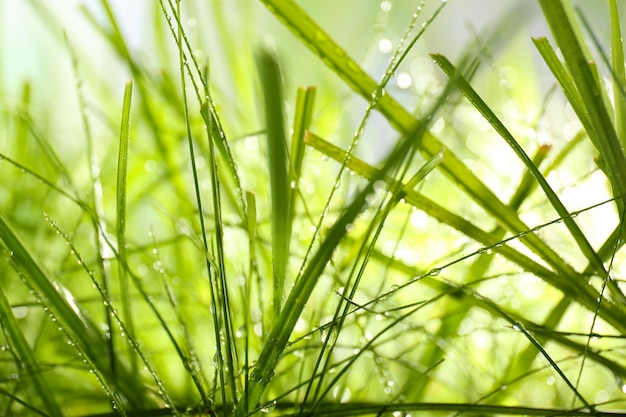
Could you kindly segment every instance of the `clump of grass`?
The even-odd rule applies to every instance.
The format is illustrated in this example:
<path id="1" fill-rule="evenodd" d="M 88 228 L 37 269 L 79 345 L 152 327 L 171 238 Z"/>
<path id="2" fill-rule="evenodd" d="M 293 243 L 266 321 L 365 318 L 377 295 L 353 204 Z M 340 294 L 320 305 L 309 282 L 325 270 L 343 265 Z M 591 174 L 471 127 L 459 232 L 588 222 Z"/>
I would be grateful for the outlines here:
<path id="1" fill-rule="evenodd" d="M 617 2 L 610 0 L 611 49 L 608 53 L 581 9 L 575 12 L 566 1 L 539 1 L 562 58 L 546 38 L 532 39 L 563 95 L 553 89 L 523 122 L 511 122 L 479 85 L 498 83 L 490 74 L 502 64 L 479 42 L 456 61 L 435 52 L 429 58 L 442 76 L 429 87 L 415 86 L 422 102 L 415 109 L 394 98 L 393 81 L 421 56 L 422 38 L 448 4 L 439 2 L 430 12 L 422 3 L 409 18 L 378 81 L 293 0 L 263 0 L 253 7 L 265 7 L 296 39 L 263 46 L 233 36 L 226 19 L 254 26 L 238 8 L 163 0 L 147 9 L 155 15 L 149 31 L 156 55 L 140 56 L 114 7 L 104 0 L 94 9 L 82 8 L 83 16 L 132 81 L 120 85 L 116 101 L 93 81 L 101 73 L 69 27 L 63 37 L 56 9 L 34 0 L 29 5 L 58 37 L 70 64 L 76 108 L 63 116 L 75 122 L 79 154 L 70 153 L 31 98 L 40 80 L 25 83 L 19 101 L 4 106 L 0 170 L 7 180 L 1 194 L 0 235 L 4 257 L 0 290 L 1 348 L 0 415 L 79 415 L 359 415 L 466 414 L 479 415 L 618 415 L 623 407 L 626 371 L 622 357 L 626 307 L 622 281 L 623 203 L 626 160 L 623 149 L 624 62 Z M 292 42 L 302 60 L 321 63 L 352 91 L 360 106 L 344 105 L 339 116 L 324 102 L 344 102 L 337 80 L 320 78 L 319 85 L 291 89 L 291 82 L 301 83 L 298 63 L 291 61 L 283 43 Z M 576 116 L 565 136 L 547 144 L 534 140 L 548 127 L 542 115 L 567 100 Z M 496 148 L 517 172 L 499 172 L 488 165 Z M 209 26 L 197 25 L 207 14 L 218 23 L 219 42 L 208 41 Z M 513 90 L 502 89 L 496 99 L 518 104 Z M 598 212 L 610 226 L 597 231 Z M 476 125 L 463 118 L 464 113 L 487 122 Z M 588 198 L 583 193 L 590 187 L 605 189 Z M 384 123 L 397 133 L 382 137 Z M 594 63 L 590 45 L 606 69 Z M 613 88 L 605 88 L 604 71 Z M 390 14 L 390 2 L 379 11 Z"/>

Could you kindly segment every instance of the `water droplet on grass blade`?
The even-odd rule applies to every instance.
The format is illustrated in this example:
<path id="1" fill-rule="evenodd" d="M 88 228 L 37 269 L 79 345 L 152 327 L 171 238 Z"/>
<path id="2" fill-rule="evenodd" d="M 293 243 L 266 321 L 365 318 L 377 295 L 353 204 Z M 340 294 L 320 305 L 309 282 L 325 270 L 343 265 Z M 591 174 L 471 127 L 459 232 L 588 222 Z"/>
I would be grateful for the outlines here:
<path id="1" fill-rule="evenodd" d="M 247 330 L 246 326 L 240 326 L 237 330 L 235 334 L 236 337 L 238 338 L 242 338 L 246 336 L 247 334 Z"/>
<path id="2" fill-rule="evenodd" d="M 269 413 L 273 411 L 275 409 L 276 405 L 276 401 L 274 399 L 274 401 L 267 403 L 263 406 L 261 408 L 261 412 L 265 413 Z"/>

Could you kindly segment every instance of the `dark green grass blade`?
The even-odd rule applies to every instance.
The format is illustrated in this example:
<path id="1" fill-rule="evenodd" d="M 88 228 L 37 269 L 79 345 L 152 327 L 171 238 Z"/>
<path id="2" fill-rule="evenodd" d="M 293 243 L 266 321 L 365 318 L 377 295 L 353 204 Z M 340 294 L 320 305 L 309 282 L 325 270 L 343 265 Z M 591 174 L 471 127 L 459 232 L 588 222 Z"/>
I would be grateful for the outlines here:
<path id="1" fill-rule="evenodd" d="M 291 166 L 291 188 L 297 188 L 297 184 L 300 177 L 305 147 L 303 139 L 312 119 L 315 98 L 317 87 L 300 87 L 297 92 L 294 115 L 293 133 L 291 140 L 290 158 Z"/>
<path id="2" fill-rule="evenodd" d="M 213 314 L 217 350 L 216 354 L 219 368 L 223 406 L 226 412 L 227 406 L 227 387 L 234 405 L 238 401 L 236 379 L 235 374 L 238 370 L 236 346 L 234 342 L 233 317 L 234 311 L 230 302 L 224 246 L 224 223 L 222 215 L 221 182 L 218 174 L 217 155 L 218 144 L 225 144 L 225 138 L 219 124 L 214 118 L 211 107 L 207 102 L 201 106 L 204 120 L 208 121 L 205 128 L 208 143 L 212 201 L 213 205 L 214 238 L 217 266 L 213 267 L 208 261 L 208 255 L 206 264 L 211 284 L 212 305 L 219 314 Z M 205 68 L 203 82 L 205 98 L 210 98 L 208 68 Z M 203 235 L 205 250 L 209 255 L 209 249 L 205 232 L 203 229 Z M 195 186 L 198 187 L 197 179 Z M 215 126 L 219 130 L 214 130 Z"/>
<path id="3" fill-rule="evenodd" d="M 560 408 L 547 408 L 520 406 L 494 405 L 484 404 L 416 402 L 410 402 L 393 404 L 385 403 L 352 401 L 344 404 L 325 404 L 318 407 L 314 415 L 322 417 L 348 417 L 381 416 L 390 415 L 394 412 L 405 414 L 428 415 L 452 415 L 475 416 L 540 416 L 585 417 L 589 416 L 602 417 L 622 417 L 625 413 L 617 412 L 603 412 L 592 410 L 576 408 L 572 409 Z M 282 414 L 285 416 L 294 417 L 302 414 Z"/>
<path id="4" fill-rule="evenodd" d="M 424 129 L 421 127 L 397 146 L 389 156 L 384 166 L 367 186 L 356 195 L 354 199 L 345 209 L 330 229 L 326 237 L 321 243 L 317 252 L 313 255 L 298 281 L 294 285 L 276 322 L 250 376 L 250 388 L 248 401 L 249 409 L 256 407 L 266 387 L 273 377 L 275 368 L 289 339 L 295 325 L 320 276 L 331 258 L 335 249 L 346 234 L 346 226 L 352 223 L 365 204 L 368 195 L 373 191 L 375 182 L 385 177 L 405 156 L 409 150 L 424 135 Z M 245 415 L 249 410 L 238 409 L 238 415 Z"/>
<path id="5" fill-rule="evenodd" d="M 304 156 L 306 147 L 304 142 L 304 138 L 311 122 L 313 112 L 316 89 L 315 87 L 300 87 L 297 92 L 294 115 L 293 130 L 291 141 L 290 155 L 289 184 L 290 189 L 289 196 L 288 218 L 289 220 L 289 236 L 292 235 L 293 226 L 296 219 L 295 215 L 297 198 L 300 192 L 299 184 Z"/>
<path id="6" fill-rule="evenodd" d="M 117 216 L 116 227 L 118 250 L 118 268 L 120 291 L 122 303 L 122 313 L 125 324 L 131 336 L 134 336 L 133 316 L 132 311 L 128 279 L 124 265 L 127 264 L 126 237 L 126 211 L 128 156 L 128 150 L 130 138 L 130 118 L 132 95 L 132 83 L 130 80 L 125 87 L 120 134 L 118 156 L 117 178 L 116 201 L 117 205 L 116 210 Z M 129 346 L 129 356 L 131 359 L 131 366 L 133 374 L 136 374 L 138 369 L 136 358 Z"/>
<path id="7" fill-rule="evenodd" d="M 56 401 L 52 392 L 50 382 L 44 381 L 42 369 L 33 351 L 27 341 L 14 315 L 10 304 L 2 288 L 0 288 L 0 322 L 2 325 L 2 329 L 12 349 L 15 353 L 16 359 L 22 375 L 32 384 L 33 395 L 36 399 L 37 403 L 41 403 L 42 409 L 44 411 L 52 417 L 60 417 L 63 415 L 60 407 Z M 30 385 L 26 385 L 26 390 L 30 389 Z"/>
<path id="8" fill-rule="evenodd" d="M 391 188 L 391 197 L 382 201 L 377 209 L 377 213 L 364 234 L 360 236 L 361 242 L 358 253 L 354 258 L 352 269 L 346 282 L 344 288 L 350 291 L 343 291 L 348 295 L 343 297 L 337 307 L 327 330 L 327 335 L 339 335 L 342 331 L 358 288 L 384 226 L 387 218 L 400 201 L 434 170 L 441 162 L 444 156 L 444 149 L 422 165 L 415 175 L 404 184 L 399 181 L 395 182 L 396 186 Z M 347 371 L 353 362 L 359 357 L 360 353 L 368 349 L 374 342 L 376 338 L 382 336 L 383 331 L 365 345 L 361 347 L 361 351 L 350 360 L 347 366 L 342 369 L 322 391 L 323 381 L 331 365 L 331 359 L 336 346 L 337 337 L 327 336 L 318 356 L 318 363 L 325 358 L 314 398 L 316 399 L 313 409 L 325 398 L 327 393 L 338 381 L 341 374 Z M 387 328 L 388 331 L 401 321 L 399 320 Z M 409 317 L 416 310 L 403 317 Z M 317 373 L 317 364 L 314 372 Z M 406 161 L 411 161 L 410 156 Z M 405 171 L 404 166 L 400 170 Z"/>
<path id="9" fill-rule="evenodd" d="M 445 318 L 434 336 L 434 340 L 446 340 L 457 335 L 460 326 L 470 309 L 463 309 L 456 314 L 452 314 Z M 463 282 L 467 283 L 485 276 L 495 257 L 495 252 L 486 252 L 481 254 L 469 267 Z M 537 183 L 528 169 L 524 174 L 520 183 L 511 199 L 510 206 L 517 210 L 532 191 Z M 424 349 L 421 361 L 428 366 L 434 364 L 443 359 L 446 352 L 445 348 L 437 343 L 430 343 Z M 425 376 L 417 380 L 411 385 L 406 394 L 406 398 L 417 399 L 422 399 L 423 392 L 432 379 Z M 533 163 L 538 167 L 547 156 L 550 146 L 544 145 L 539 148 L 533 159 Z M 447 298 L 440 301 L 442 311 L 454 311 L 455 299 Z M 502 239 L 507 231 L 498 226 L 492 233 L 498 239 Z"/>
<path id="10" fill-rule="evenodd" d="M 272 261 L 274 311 L 277 317 L 280 312 L 283 296 L 285 278 L 289 257 L 290 237 L 289 233 L 291 221 L 289 217 L 290 188 L 288 180 L 286 142 L 286 137 L 284 125 L 282 83 L 278 63 L 275 58 L 268 51 L 262 50 L 257 55 L 257 63 L 263 97 L 267 141 L 271 196 Z"/>
<path id="11" fill-rule="evenodd" d="M 559 84 L 565 96 L 587 132 L 593 131 L 592 125 L 588 114 L 586 113 L 584 104 L 577 89 L 567 71 L 561 62 L 548 40 L 544 37 L 533 38 L 533 42 L 547 65 Z"/>
<path id="12" fill-rule="evenodd" d="M 356 92 L 369 101 L 378 90 L 378 84 L 349 57 L 308 15 L 291 0 L 261 0 L 265 5 L 291 30 Z M 520 220 L 515 211 L 506 205 L 452 152 L 448 150 L 440 168 L 473 199 L 504 227 L 515 234 L 521 234 L 530 229 L 525 223 Z M 399 104 L 389 93 L 377 98 L 376 107 L 387 119 L 391 125 L 404 135 L 410 135 L 419 123 L 417 119 Z M 567 280 L 573 281 L 576 274 L 569 265 L 562 260 L 559 255 L 533 234 L 524 234 L 521 241 L 533 251 L 560 272 L 561 288 L 569 286 Z M 422 137 L 420 149 L 430 158 L 445 146 L 435 137 L 428 132 Z M 584 302 L 590 309 L 594 302 L 595 296 L 591 296 L 587 289 L 578 288 L 573 291 L 589 293 Z"/>
<path id="13" fill-rule="evenodd" d="M 598 150 L 612 186 L 614 196 L 626 196 L 626 158 L 620 142 L 603 99 L 602 90 L 598 79 L 581 44 L 577 35 L 578 30 L 561 0 L 539 0 L 541 7 L 559 48 L 560 48 L 573 83 L 579 92 L 582 104 L 589 116 L 592 130 L 587 132 Z M 623 207 L 623 201 L 617 200 L 618 207 Z"/>
<path id="14" fill-rule="evenodd" d="M 116 374 L 112 373 L 108 360 L 107 344 L 105 338 L 94 323 L 85 313 L 67 291 L 57 283 L 49 279 L 11 228 L 4 216 L 0 215 L 0 238 L 12 254 L 11 259 L 19 272 L 42 299 L 54 315 L 63 325 L 80 346 L 81 351 L 85 352 L 91 362 L 103 376 L 113 392 L 117 392 L 126 397 L 133 407 L 140 407 L 148 403 L 144 391 L 136 389 L 133 375 L 117 357 Z"/>
<path id="15" fill-rule="evenodd" d="M 626 72 L 624 58 L 623 41 L 620 21 L 617 2 L 616 0 L 609 0 L 609 5 L 611 25 L 611 47 L 613 84 L 614 96 L 613 96 L 615 112 L 615 123 L 617 135 L 621 139 L 622 147 L 626 146 L 626 136 L 624 135 L 626 126 L 626 96 L 624 93 L 624 86 L 626 83 Z"/>
<path id="16" fill-rule="evenodd" d="M 602 261 L 559 198 L 547 181 L 521 146 L 496 115 L 463 77 L 459 75 L 457 69 L 443 55 L 432 54 L 433 59 L 450 78 L 454 77 L 457 86 L 470 102 L 492 126 L 513 150 L 535 179 L 557 213 L 563 220 L 570 233 L 575 240 L 583 254 L 590 262 L 600 276 L 606 276 L 606 271 Z M 611 288 L 611 294 L 618 300 L 626 305 L 626 298 L 615 283 Z"/>
<path id="17" fill-rule="evenodd" d="M 548 225 L 562 221 L 557 219 L 544 225 L 540 225 L 525 230 L 502 241 L 500 235 L 484 231 L 471 222 L 462 217 L 455 214 L 423 195 L 415 191 L 410 191 L 405 194 L 405 201 L 443 223 L 448 225 L 485 246 L 480 251 L 490 249 L 517 264 L 526 271 L 536 275 L 567 294 L 576 294 L 577 300 L 593 312 L 596 307 L 597 291 L 579 280 L 572 280 L 552 271 L 505 243 L 511 240 L 522 240 L 529 235 L 535 236 L 535 232 Z M 308 132 L 305 139 L 307 144 L 341 163 L 345 160 L 345 151 L 326 141 L 310 132 Z M 618 329 L 626 332 L 626 326 L 622 319 L 621 307 L 607 301 L 600 307 L 604 310 L 601 316 Z M 375 178 L 378 170 L 353 156 L 348 162 L 347 167 L 356 173 L 370 179 Z M 389 178 L 383 178 L 387 181 L 394 181 Z M 571 277 L 578 277 L 578 274 L 572 274 Z M 572 217 L 578 213 L 571 213 Z"/>

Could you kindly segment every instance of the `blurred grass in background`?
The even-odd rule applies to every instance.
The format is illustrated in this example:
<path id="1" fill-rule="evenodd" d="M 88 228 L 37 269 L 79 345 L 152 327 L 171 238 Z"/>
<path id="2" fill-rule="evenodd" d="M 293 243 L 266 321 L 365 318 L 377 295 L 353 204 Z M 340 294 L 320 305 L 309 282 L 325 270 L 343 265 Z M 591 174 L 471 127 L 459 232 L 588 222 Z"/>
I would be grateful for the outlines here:
<path id="1" fill-rule="evenodd" d="M 579 120 L 529 38 L 550 35 L 538 3 L 517 1 L 489 2 L 383 1 L 296 1 L 329 36 L 317 30 L 287 1 L 84 2 L 0 1 L 0 157 L 0 236 L 4 244 L 1 264 L 0 415 L 126 415 L 296 413 L 339 415 L 446 413 L 521 414 L 588 414 L 624 409 L 624 327 L 622 231 L 608 172 Z M 548 190 L 538 188 L 527 167 L 495 129 L 498 116 L 569 212 L 563 215 Z M 576 1 L 603 45 L 609 45 L 612 32 L 606 3 Z M 483 116 L 457 92 L 472 85 L 495 115 Z M 452 72 L 449 80 L 430 54 L 440 52 L 462 70 L 468 86 Z M 601 76 L 617 78 L 613 91 L 624 87 L 615 63 L 609 71 L 598 58 Z M 579 249 L 586 238 L 601 261 Z M 344 51 L 366 72 L 354 70 Z"/>

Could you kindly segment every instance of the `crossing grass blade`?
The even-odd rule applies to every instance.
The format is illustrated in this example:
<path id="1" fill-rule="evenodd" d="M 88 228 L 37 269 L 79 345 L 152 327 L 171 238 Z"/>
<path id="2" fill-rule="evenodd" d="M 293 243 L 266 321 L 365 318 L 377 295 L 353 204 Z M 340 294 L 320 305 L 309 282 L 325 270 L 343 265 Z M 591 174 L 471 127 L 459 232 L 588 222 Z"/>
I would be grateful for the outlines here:
<path id="1" fill-rule="evenodd" d="M 125 265 L 127 265 L 126 234 L 126 215 L 128 156 L 128 152 L 130 137 L 130 118 L 132 95 L 132 83 L 130 80 L 125 86 L 120 133 L 118 157 L 116 199 L 117 206 L 116 207 L 117 216 L 116 223 L 116 228 L 118 252 L 118 275 L 122 305 L 122 314 L 128 330 L 133 337 L 134 333 L 133 318 L 129 285 Z M 129 345 L 129 356 L 131 359 L 131 370 L 136 375 L 138 367 L 136 358 Z"/>
<path id="2" fill-rule="evenodd" d="M 459 75 L 457 69 L 443 55 L 432 54 L 433 59 L 450 78 L 454 77 L 457 86 L 470 102 L 484 117 L 513 150 L 536 180 L 549 201 L 568 229 L 583 254 L 595 268 L 595 272 L 600 276 L 606 276 L 607 273 L 602 261 L 555 192 L 527 154 L 510 132 L 490 108 L 463 77 Z M 612 296 L 619 302 L 616 306 L 626 305 L 626 298 L 617 285 L 613 282 L 610 287 Z"/>
<path id="3" fill-rule="evenodd" d="M 116 392 L 126 398 L 133 407 L 142 407 L 149 403 L 143 391 L 136 389 L 133 375 L 120 360 L 120 358 L 116 358 L 116 371 L 114 375 L 108 361 L 109 356 L 106 348 L 108 345 L 105 338 L 97 327 L 67 290 L 59 284 L 49 278 L 14 232 L 5 217 L 0 214 L 0 237 L 11 254 L 11 260 L 15 267 L 54 315 L 76 341 L 81 349 L 102 375 L 106 383 L 110 385 L 111 391 Z"/>
<path id="4" fill-rule="evenodd" d="M 0 288 L 0 322 L 2 325 L 2 329 L 14 352 L 17 364 L 22 378 L 27 382 L 27 391 L 32 383 L 33 396 L 32 400 L 36 403 L 40 403 L 43 412 L 52 417 L 61 417 L 63 413 L 52 392 L 50 383 L 45 380 L 44 372 L 36 358 L 35 354 L 29 345 L 15 317 L 10 304 L 2 288 Z"/>
<path id="5" fill-rule="evenodd" d="M 266 130 L 269 174 L 270 178 L 271 198 L 272 261 L 273 294 L 274 313 L 278 317 L 282 306 L 285 281 L 285 276 L 289 262 L 290 232 L 292 220 L 289 216 L 290 190 L 288 179 L 286 143 L 286 137 L 284 125 L 282 82 L 277 60 L 267 50 L 262 50 L 257 53 L 257 62 L 263 98 Z"/>
<path id="6" fill-rule="evenodd" d="M 269 10 L 302 40 L 305 45 L 315 53 L 357 93 L 369 101 L 379 86 L 359 65 L 346 54 L 344 50 L 297 5 L 292 0 L 262 0 Z M 451 151 L 446 151 L 446 158 L 442 161 L 441 168 L 454 182 L 506 229 L 514 234 L 522 233 L 530 229 L 511 208 L 506 205 Z M 562 272 L 557 279 L 562 282 L 558 286 L 569 288 L 573 291 L 587 293 L 583 302 L 593 310 L 595 296 L 589 288 L 580 288 L 582 284 L 576 283 L 576 272 L 553 250 L 533 234 L 525 234 L 520 239 L 525 245 L 557 270 Z M 388 93 L 377 100 L 376 108 L 396 130 L 405 135 L 412 133 L 419 122 Z M 431 157 L 445 146 L 431 133 L 427 132 L 422 139 L 420 149 L 427 157 Z"/>
<path id="7" fill-rule="evenodd" d="M 583 108 L 588 115 L 591 129 L 587 130 L 588 135 L 600 154 L 601 158 L 601 163 L 611 183 L 615 197 L 626 196 L 626 158 L 604 100 L 602 90 L 595 67 L 590 60 L 589 54 L 581 44 L 579 30 L 563 0 L 540 0 L 539 2 L 558 46 L 561 50 L 571 81 L 580 95 L 579 105 Z M 615 201 L 621 212 L 624 204 L 622 200 Z"/>
<path id="8" fill-rule="evenodd" d="M 406 202 L 421 210 L 441 222 L 450 226 L 485 246 L 481 250 L 489 249 L 501 255 L 522 267 L 526 271 L 531 272 L 570 296 L 574 297 L 591 311 L 595 311 L 597 294 L 594 288 L 577 279 L 581 276 L 568 266 L 564 269 L 570 274 L 568 278 L 554 272 L 512 247 L 506 244 L 510 240 L 521 240 L 539 230 L 544 226 L 540 225 L 520 232 L 502 241 L 500 233 L 484 231 L 468 220 L 452 212 L 431 199 L 415 191 L 408 191 L 404 198 Z M 306 143 L 328 156 L 340 162 L 345 159 L 345 151 L 326 141 L 309 131 L 305 139 Z M 622 306 L 606 301 L 600 308 L 605 311 L 600 315 L 618 329 L 626 329 L 622 320 Z M 378 170 L 353 156 L 348 163 L 349 169 L 369 179 L 377 177 Z M 550 223 L 560 222 L 560 218 Z M 604 252 L 602 256 L 608 256 Z"/>
<path id="9" fill-rule="evenodd" d="M 260 354 L 254 369 L 250 375 L 250 384 L 248 402 L 248 410 L 238 409 L 236 415 L 244 415 L 256 408 L 265 389 L 274 376 L 274 370 L 293 331 L 294 327 L 315 287 L 320 276 L 326 267 L 335 250 L 346 234 L 347 226 L 353 222 L 366 203 L 368 195 L 373 192 L 375 183 L 382 179 L 402 162 L 410 150 L 418 143 L 425 132 L 426 125 L 422 124 L 410 135 L 403 139 L 387 158 L 384 165 L 342 212 L 337 220 L 333 224 L 317 250 L 292 288 L 286 301 L 284 307 L 274 325 L 268 339 Z"/>
<path id="10" fill-rule="evenodd" d="M 495 252 L 486 252 L 479 255 L 477 259 L 472 262 L 462 283 L 470 283 L 484 277 L 494 260 Z M 435 340 L 444 340 L 458 334 L 459 328 L 462 322 L 467 316 L 469 309 L 465 309 L 445 319 L 435 334 Z M 527 169 L 510 201 L 510 206 L 517 210 L 528 197 L 537 184 L 533 179 L 532 174 Z M 444 358 L 445 348 L 439 344 L 434 343 L 427 346 L 423 355 L 423 363 L 428 365 L 437 363 Z M 426 388 L 433 380 L 426 375 L 413 383 L 406 393 L 406 397 L 414 400 L 422 399 Z M 548 155 L 550 147 L 546 145 L 539 148 L 533 158 L 534 165 L 539 167 Z M 441 301 L 442 309 L 449 311 L 454 311 L 454 304 L 459 301 L 451 297 Z M 498 226 L 491 233 L 498 239 L 502 239 L 507 231 Z"/>
<path id="11" fill-rule="evenodd" d="M 615 111 L 615 125 L 617 136 L 621 139 L 622 147 L 626 148 L 626 138 L 625 134 L 626 124 L 626 96 L 624 92 L 624 87 L 626 83 L 626 71 L 624 59 L 624 49 L 622 33 L 618 8 L 618 4 L 616 0 L 609 0 L 609 6 L 611 26 L 611 65 L 613 81 L 613 99 Z"/>

